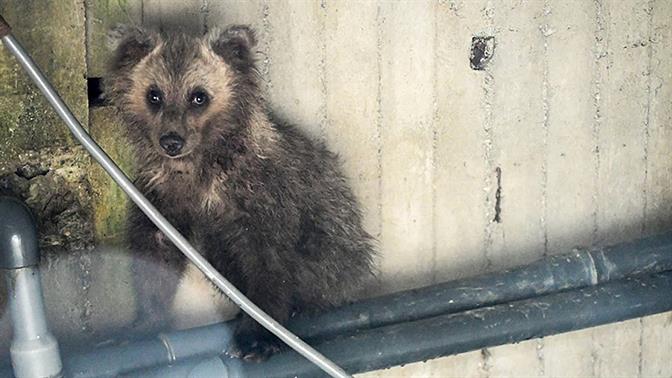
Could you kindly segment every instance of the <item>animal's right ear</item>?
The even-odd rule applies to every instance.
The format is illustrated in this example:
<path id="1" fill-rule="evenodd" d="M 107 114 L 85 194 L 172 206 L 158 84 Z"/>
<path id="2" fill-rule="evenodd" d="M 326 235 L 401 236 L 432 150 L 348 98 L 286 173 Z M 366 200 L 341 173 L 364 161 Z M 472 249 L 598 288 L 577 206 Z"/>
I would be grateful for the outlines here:
<path id="1" fill-rule="evenodd" d="M 234 66 L 244 70 L 254 66 L 254 54 L 252 50 L 257 44 L 254 30 L 248 26 L 244 25 L 234 25 L 222 31 L 216 28 L 209 33 L 208 40 L 213 51 L 226 61 Z"/>
<path id="2" fill-rule="evenodd" d="M 109 31 L 108 36 L 108 48 L 114 52 L 114 57 L 112 61 L 112 70 L 117 71 L 133 67 L 157 46 L 159 39 L 157 34 L 151 31 L 146 30 L 136 26 L 118 25 Z"/>

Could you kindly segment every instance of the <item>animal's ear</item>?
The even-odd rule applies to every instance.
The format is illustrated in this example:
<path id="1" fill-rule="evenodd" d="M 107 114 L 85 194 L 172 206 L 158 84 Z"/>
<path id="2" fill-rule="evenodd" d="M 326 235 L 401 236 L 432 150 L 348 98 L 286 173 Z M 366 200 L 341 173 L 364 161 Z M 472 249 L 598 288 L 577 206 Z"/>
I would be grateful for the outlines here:
<path id="1" fill-rule="evenodd" d="M 112 70 L 117 71 L 135 66 L 143 58 L 155 48 L 159 41 L 158 35 L 154 32 L 135 26 L 121 25 L 117 25 L 108 32 L 108 48 L 114 52 L 114 57 L 112 61 Z"/>
<path id="2" fill-rule="evenodd" d="M 212 49 L 216 54 L 220 56 L 229 63 L 239 68 L 243 68 L 248 67 L 254 64 L 254 55 L 252 50 L 257 44 L 254 30 L 248 26 L 242 25 L 235 25 L 223 30 L 215 30 L 209 34 L 209 42 Z"/>

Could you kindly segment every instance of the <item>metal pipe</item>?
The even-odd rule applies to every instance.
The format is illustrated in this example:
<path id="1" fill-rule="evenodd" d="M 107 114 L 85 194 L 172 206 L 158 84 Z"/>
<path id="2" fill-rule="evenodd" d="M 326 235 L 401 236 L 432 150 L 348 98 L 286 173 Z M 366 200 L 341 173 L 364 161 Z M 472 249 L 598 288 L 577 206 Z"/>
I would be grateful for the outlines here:
<path id="1" fill-rule="evenodd" d="M 155 207 L 148 201 L 109 157 L 95 142 L 83 128 L 30 57 L 11 34 L 9 26 L 0 15 L 0 35 L 5 46 L 17 59 L 20 64 L 76 138 L 130 198 L 149 218 L 204 275 L 245 312 L 267 329 L 302 355 L 334 377 L 349 377 L 344 371 L 289 331 L 248 299 L 233 285 L 227 280 L 209 263 L 199 253 Z"/>
<path id="2" fill-rule="evenodd" d="M 512 301 L 564 290 L 589 286 L 634 275 L 672 270 L 672 233 L 647 238 L 603 248 L 576 250 L 566 254 L 547 257 L 525 266 L 461 280 L 405 291 L 363 301 L 325 313 L 311 319 L 298 319 L 288 324 L 288 328 L 304 339 L 316 340 L 359 330 L 420 319 L 447 313 L 453 313 L 479 307 Z"/>
<path id="3" fill-rule="evenodd" d="M 336 361 L 351 373 L 370 371 L 429 359 L 571 331 L 672 310 L 672 271 L 644 277 L 631 277 L 601 285 L 477 309 L 378 328 L 348 337 L 337 338 L 318 345 L 319 350 Z M 243 370 L 246 377 L 278 378 L 283 377 L 313 377 L 322 375 L 315 368 L 303 362 L 296 354 L 289 352 L 259 364 L 244 364 Z"/>
<path id="4" fill-rule="evenodd" d="M 45 309 L 42 295 L 39 271 L 36 267 L 27 267 L 7 271 L 8 288 L 10 293 L 9 302 L 9 309 L 13 335 L 10 347 L 10 352 L 14 374 L 18 378 L 30 378 L 57 377 L 61 376 L 62 366 L 58 345 L 56 339 L 48 330 L 45 315 Z"/>
<path id="5" fill-rule="evenodd" d="M 317 346 L 319 350 L 337 362 L 352 374 L 375 370 L 506 344 L 572 331 L 672 310 L 672 271 L 647 276 L 630 277 L 596 286 L 551 294 L 544 296 L 409 322 L 391 325 L 325 341 Z M 224 368 L 213 362 L 214 358 L 206 358 L 199 361 L 189 360 L 172 365 L 131 372 L 126 377 L 194 377 L 188 373 L 198 365 L 200 376 L 220 376 L 224 371 L 237 377 L 256 378 L 322 377 L 322 373 L 293 352 L 272 356 L 268 361 L 257 364 L 244 362 L 241 368 L 228 366 Z M 219 360 L 226 365 L 230 359 Z"/>
<path id="6" fill-rule="evenodd" d="M 181 361 L 175 364 L 160 366 L 155 368 L 132 371 L 119 376 L 126 378 L 163 378 L 167 377 L 176 378 L 201 378 L 206 377 L 229 378 L 242 378 L 246 377 L 242 367 L 242 361 L 232 358 L 224 360 L 216 356 L 204 358 L 193 358 Z"/>
<path id="7" fill-rule="evenodd" d="M 202 327 L 160 334 L 152 339 L 131 343 L 122 347 L 116 346 L 108 346 L 83 354 L 76 354 L 65 359 L 65 370 L 68 377 L 76 378 L 97 377 L 116 377 L 124 373 L 134 370 L 164 364 L 170 364 L 199 356 L 218 354 L 223 353 L 231 342 L 235 325 L 230 322 L 219 324 L 215 327 Z"/>
<path id="8" fill-rule="evenodd" d="M 25 205 L 17 200 L 9 197 L 0 197 L 0 270 L 4 271 L 8 284 L 9 310 L 13 333 L 10 349 L 10 353 L 14 374 L 18 378 L 59 377 L 63 370 L 57 341 L 47 328 L 39 271 L 37 267 L 39 260 L 39 251 L 34 221 L 31 214 Z"/>
<path id="9" fill-rule="evenodd" d="M 564 290 L 579 288 L 639 274 L 649 274 L 663 271 L 672 270 L 672 234 L 666 234 L 610 247 L 576 251 L 563 255 L 551 256 L 519 268 L 397 293 L 358 302 L 309 318 L 302 317 L 291 319 L 287 327 L 301 337 L 315 343 L 338 335 L 343 336 L 359 331 L 406 322 L 534 297 Z M 66 359 L 66 365 L 69 375 L 78 378 L 101 376 L 115 376 L 132 370 L 170 363 L 199 356 L 214 356 L 227 349 L 230 338 L 230 330 L 236 326 L 226 322 L 167 334 L 159 338 L 142 342 L 142 349 L 146 353 L 140 358 L 126 358 L 135 355 L 139 347 L 132 343 L 123 347 L 112 346 Z M 172 361 L 168 358 L 169 350 L 181 350 Z"/>

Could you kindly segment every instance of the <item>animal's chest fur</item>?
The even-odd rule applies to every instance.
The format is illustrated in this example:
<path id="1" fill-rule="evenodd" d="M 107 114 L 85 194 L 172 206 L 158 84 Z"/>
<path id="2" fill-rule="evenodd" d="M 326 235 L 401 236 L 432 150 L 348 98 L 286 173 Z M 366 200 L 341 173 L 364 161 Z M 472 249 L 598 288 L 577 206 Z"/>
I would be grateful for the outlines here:
<path id="1" fill-rule="evenodd" d="M 225 178 L 223 174 L 204 173 L 200 175 L 193 171 L 173 171 L 165 173 L 165 178 L 152 189 L 154 193 L 162 211 L 170 218 L 174 219 L 178 223 L 188 223 L 195 226 L 200 223 L 211 221 L 225 221 L 230 218 L 234 218 L 237 207 L 228 194 Z"/>

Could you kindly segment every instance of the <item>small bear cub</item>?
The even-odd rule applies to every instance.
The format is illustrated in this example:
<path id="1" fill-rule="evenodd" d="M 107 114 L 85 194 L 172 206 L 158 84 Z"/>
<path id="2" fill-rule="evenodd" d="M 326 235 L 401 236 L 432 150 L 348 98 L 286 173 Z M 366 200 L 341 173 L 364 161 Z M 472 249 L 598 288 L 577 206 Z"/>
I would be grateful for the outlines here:
<path id="1" fill-rule="evenodd" d="M 286 323 L 293 313 L 324 310 L 347 301 L 372 273 L 373 240 L 363 228 L 359 206 L 341 171 L 337 157 L 321 144 L 312 141 L 294 127 L 273 121 L 264 101 L 253 51 L 256 41 L 253 30 L 246 26 L 233 26 L 198 37 L 180 33 L 160 33 L 133 27 L 123 30 L 112 64 L 110 77 L 105 80 L 106 94 L 124 121 L 137 161 L 136 185 L 173 225 L 196 245 L 207 260 L 261 308 L 281 323 Z M 177 287 L 175 272 L 183 272 L 188 261 L 134 205 L 128 218 L 130 247 L 137 255 L 133 267 L 139 310 L 137 322 L 148 324 L 164 315 Z M 245 314 L 239 323 L 231 353 L 247 360 L 263 360 L 279 349 L 281 342 Z"/>

